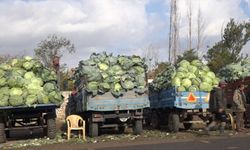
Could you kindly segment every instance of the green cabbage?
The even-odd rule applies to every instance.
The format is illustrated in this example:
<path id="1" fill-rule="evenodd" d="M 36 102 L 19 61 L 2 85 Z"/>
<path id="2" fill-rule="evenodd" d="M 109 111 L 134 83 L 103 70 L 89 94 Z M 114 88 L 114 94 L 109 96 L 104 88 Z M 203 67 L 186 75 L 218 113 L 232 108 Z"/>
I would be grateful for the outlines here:
<path id="1" fill-rule="evenodd" d="M 186 78 L 181 81 L 182 86 L 184 86 L 186 88 L 190 87 L 192 84 L 191 80 Z"/>

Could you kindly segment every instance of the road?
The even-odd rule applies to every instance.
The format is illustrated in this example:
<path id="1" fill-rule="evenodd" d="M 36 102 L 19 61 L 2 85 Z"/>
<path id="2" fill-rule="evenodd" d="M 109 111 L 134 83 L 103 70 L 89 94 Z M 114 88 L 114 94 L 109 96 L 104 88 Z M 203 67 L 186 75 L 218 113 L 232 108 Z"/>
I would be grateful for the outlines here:
<path id="1" fill-rule="evenodd" d="M 45 150 L 49 149 L 58 150 L 250 150 L 250 137 L 248 134 L 248 136 L 226 137 L 205 138 L 197 139 L 188 139 L 180 140 L 174 141 L 176 140 L 169 141 L 165 139 L 158 139 L 146 140 L 130 142 L 121 142 L 115 141 L 117 142 L 95 143 L 90 144 L 68 143 L 54 144 L 35 147 L 27 147 L 19 150 Z"/>
<path id="2" fill-rule="evenodd" d="M 230 138 L 222 139 L 204 140 L 200 140 L 185 142 L 166 143 L 154 144 L 147 145 L 147 144 L 132 146 L 119 147 L 109 148 L 111 147 L 105 148 L 100 148 L 96 150 L 169 150 L 167 149 L 172 150 L 233 150 L 231 149 L 238 150 L 250 150 L 250 137 L 240 137 L 238 138 Z"/>

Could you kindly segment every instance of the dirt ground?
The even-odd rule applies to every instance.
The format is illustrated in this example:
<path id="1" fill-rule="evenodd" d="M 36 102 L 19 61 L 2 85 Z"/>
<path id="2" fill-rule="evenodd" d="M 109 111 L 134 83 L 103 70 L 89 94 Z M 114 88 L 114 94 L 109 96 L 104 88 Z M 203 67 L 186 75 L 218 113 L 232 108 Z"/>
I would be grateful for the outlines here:
<path id="1" fill-rule="evenodd" d="M 7 143 L 3 144 L 0 144 L 0 149 L 5 149 L 28 150 L 34 150 L 61 149 L 61 150 L 65 149 L 70 150 L 70 149 L 83 150 L 85 149 L 88 150 L 109 147 L 114 147 L 130 145 L 155 144 L 159 143 L 174 142 L 179 142 L 197 140 L 204 140 L 214 138 L 222 138 L 217 131 L 213 131 L 208 135 L 204 134 L 204 131 L 202 131 L 202 126 L 198 127 L 194 127 L 193 129 L 189 130 L 182 130 L 177 133 L 169 133 L 164 127 L 160 130 L 156 130 L 146 129 L 144 130 L 142 135 L 133 135 L 132 131 L 129 127 L 124 134 L 119 134 L 113 130 L 108 130 L 103 132 L 101 136 L 95 138 L 91 138 L 87 137 L 87 141 L 83 141 L 82 139 L 78 139 L 77 134 L 73 137 L 70 141 L 66 140 L 66 135 L 65 131 L 66 127 L 64 121 L 58 121 L 57 124 L 58 133 L 55 139 L 41 138 L 42 130 L 26 131 L 20 132 L 10 133 L 11 138 L 9 138 Z M 227 130 L 224 138 L 227 137 L 231 138 L 235 137 L 244 136 L 249 136 L 250 138 L 250 133 L 238 134 L 231 130 Z"/>

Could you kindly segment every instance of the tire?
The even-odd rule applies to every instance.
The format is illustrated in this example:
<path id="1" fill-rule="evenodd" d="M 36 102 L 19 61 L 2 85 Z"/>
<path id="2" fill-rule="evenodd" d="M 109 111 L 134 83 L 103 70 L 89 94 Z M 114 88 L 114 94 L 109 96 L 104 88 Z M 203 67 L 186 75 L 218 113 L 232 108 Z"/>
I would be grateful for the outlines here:
<path id="1" fill-rule="evenodd" d="M 90 123 L 89 126 L 89 136 L 92 137 L 97 137 L 99 133 L 98 124 L 99 123 Z"/>
<path id="2" fill-rule="evenodd" d="M 192 127 L 192 123 L 183 123 L 185 129 L 188 130 Z M 184 119 L 184 121 L 192 121 L 193 120 L 193 116 L 192 115 L 188 115 L 187 118 Z"/>
<path id="3" fill-rule="evenodd" d="M 134 126 L 133 129 L 133 133 L 136 135 L 140 135 L 142 133 L 143 129 L 142 124 L 142 120 L 135 120 Z"/>
<path id="4" fill-rule="evenodd" d="M 170 113 L 168 117 L 168 127 L 171 132 L 178 132 L 179 130 L 179 126 L 180 122 L 179 115 L 175 113 Z"/>
<path id="5" fill-rule="evenodd" d="M 0 119 L 0 143 L 5 143 L 6 141 L 5 127 L 4 123 L 2 119 Z"/>
<path id="6" fill-rule="evenodd" d="M 51 116 L 48 116 L 47 119 L 47 127 L 45 131 L 48 138 L 53 139 L 56 137 L 56 122 L 55 117 Z"/>
<path id="7" fill-rule="evenodd" d="M 123 134 L 125 131 L 125 126 L 119 126 L 118 128 L 118 132 L 119 134 Z"/>
<path id="8" fill-rule="evenodd" d="M 154 111 L 152 115 L 151 114 L 150 124 L 153 129 L 158 129 L 159 127 L 159 118 L 156 112 Z"/>

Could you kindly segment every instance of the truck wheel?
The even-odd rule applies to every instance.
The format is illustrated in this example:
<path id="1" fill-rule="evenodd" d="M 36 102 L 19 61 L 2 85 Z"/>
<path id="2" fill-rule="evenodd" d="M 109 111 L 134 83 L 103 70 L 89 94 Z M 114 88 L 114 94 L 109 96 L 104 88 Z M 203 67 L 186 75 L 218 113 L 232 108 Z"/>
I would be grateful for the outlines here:
<path id="1" fill-rule="evenodd" d="M 142 133 L 143 129 L 142 124 L 142 120 L 135 120 L 133 131 L 135 135 L 138 135 Z"/>
<path id="2" fill-rule="evenodd" d="M 99 132 L 98 129 L 98 123 L 90 123 L 89 126 L 89 136 L 92 137 L 97 137 Z"/>
<path id="3" fill-rule="evenodd" d="M 48 138 L 53 139 L 56 137 L 56 122 L 55 117 L 49 116 L 47 118 L 47 125 L 46 134 Z"/>
<path id="4" fill-rule="evenodd" d="M 119 134 L 123 134 L 125 131 L 125 126 L 119 126 L 118 128 L 118 132 Z"/>
<path id="5" fill-rule="evenodd" d="M 0 143 L 5 143 L 6 141 L 5 127 L 4 122 L 1 118 L 0 121 Z"/>
<path id="6" fill-rule="evenodd" d="M 179 126 L 180 122 L 179 115 L 174 113 L 170 113 L 168 119 L 168 127 L 171 132 L 178 132 L 179 130 Z"/>
<path id="7" fill-rule="evenodd" d="M 151 114 L 150 125 L 151 125 L 153 129 L 158 129 L 159 127 L 159 118 L 156 112 L 154 111 L 152 115 Z"/>
<path id="8" fill-rule="evenodd" d="M 192 127 L 192 123 L 183 123 L 185 129 L 187 130 L 191 128 Z M 188 115 L 187 118 L 184 119 L 184 121 L 192 121 L 193 120 L 193 116 L 192 115 Z"/>

